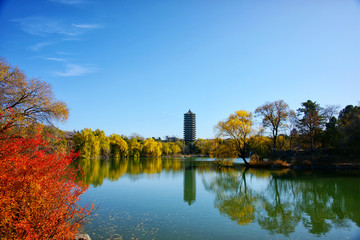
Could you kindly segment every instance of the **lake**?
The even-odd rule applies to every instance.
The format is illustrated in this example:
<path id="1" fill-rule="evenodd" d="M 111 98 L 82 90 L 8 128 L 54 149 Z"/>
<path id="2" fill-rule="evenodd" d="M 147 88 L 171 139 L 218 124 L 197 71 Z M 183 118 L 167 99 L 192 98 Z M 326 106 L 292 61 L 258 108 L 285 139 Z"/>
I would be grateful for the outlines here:
<path id="1" fill-rule="evenodd" d="M 283 170 L 245 169 L 235 161 L 234 167 L 220 168 L 214 164 L 213 159 L 201 158 L 180 159 L 172 158 L 150 158 L 148 159 L 86 159 L 79 161 L 85 172 L 85 180 L 91 187 L 82 195 L 81 204 L 94 202 L 98 209 L 92 216 L 85 230 L 93 240 L 100 239 L 296 239 L 360 239 L 360 171 L 322 172 Z"/>

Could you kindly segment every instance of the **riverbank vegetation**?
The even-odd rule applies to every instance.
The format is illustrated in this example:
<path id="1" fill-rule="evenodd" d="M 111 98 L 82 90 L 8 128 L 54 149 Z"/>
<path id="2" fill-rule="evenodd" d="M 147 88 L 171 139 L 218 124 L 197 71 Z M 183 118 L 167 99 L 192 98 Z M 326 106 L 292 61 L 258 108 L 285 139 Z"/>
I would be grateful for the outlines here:
<path id="1" fill-rule="evenodd" d="M 191 155 L 206 156 L 223 159 L 241 157 L 247 166 L 267 167 L 271 166 L 280 167 L 301 166 L 306 168 L 312 165 L 325 165 L 351 163 L 359 163 L 360 145 L 360 107 L 349 105 L 339 111 L 339 107 L 335 106 L 322 107 L 316 102 L 309 100 L 302 102 L 297 111 L 291 110 L 283 100 L 266 103 L 255 110 L 255 114 L 242 110 L 236 112 L 216 125 L 217 134 L 215 139 L 197 139 L 192 145 L 180 140 L 173 142 L 163 141 L 159 138 L 151 138 L 145 139 L 137 134 L 129 137 L 113 134 L 107 137 L 103 131 L 98 129 L 94 131 L 86 128 L 75 133 L 72 139 L 72 144 L 75 150 L 80 152 L 82 157 L 87 158 L 110 157 L 150 157 Z M 262 124 L 256 124 L 257 120 Z"/>
<path id="2" fill-rule="evenodd" d="M 69 141 L 65 137 L 64 133 L 53 126 L 51 122 L 67 120 L 68 110 L 64 103 L 54 98 L 50 85 L 45 82 L 33 79 L 28 79 L 23 72 L 7 63 L 4 59 L 0 59 L 0 82 L 1 86 L 0 97 L 0 239 L 74 239 L 75 235 L 86 221 L 92 210 L 86 206 L 82 207 L 78 205 L 79 197 L 87 189 L 87 185 L 77 180 L 81 170 L 68 167 L 78 155 L 70 152 Z"/>

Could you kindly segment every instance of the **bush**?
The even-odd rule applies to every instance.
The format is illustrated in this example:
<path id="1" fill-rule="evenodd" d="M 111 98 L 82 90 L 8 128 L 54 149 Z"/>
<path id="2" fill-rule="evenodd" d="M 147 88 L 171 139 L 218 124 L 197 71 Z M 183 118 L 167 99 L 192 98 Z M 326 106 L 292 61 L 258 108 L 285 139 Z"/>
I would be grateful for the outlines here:
<path id="1" fill-rule="evenodd" d="M 274 166 L 279 167 L 288 167 L 291 165 L 289 164 L 285 161 L 283 161 L 279 159 L 274 162 Z"/>
<path id="2" fill-rule="evenodd" d="M 88 188 L 83 184 L 75 181 L 79 171 L 68 167 L 77 154 L 56 153 L 52 151 L 49 143 L 42 138 L 40 134 L 30 137 L 21 137 L 7 136 L 3 133 L 0 133 L 0 239 L 73 239 L 78 230 L 82 225 L 91 212 L 86 206 L 82 208 L 77 205 L 80 195 Z"/>
<path id="3" fill-rule="evenodd" d="M 256 154 L 252 154 L 250 157 L 250 164 L 262 163 L 264 162 L 263 158 Z"/>

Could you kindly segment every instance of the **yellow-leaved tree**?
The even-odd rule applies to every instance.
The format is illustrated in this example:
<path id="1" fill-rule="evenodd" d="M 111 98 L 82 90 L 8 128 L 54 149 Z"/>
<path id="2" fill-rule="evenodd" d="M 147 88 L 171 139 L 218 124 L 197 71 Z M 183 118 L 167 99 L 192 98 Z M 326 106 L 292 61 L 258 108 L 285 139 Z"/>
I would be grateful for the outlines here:
<path id="1" fill-rule="evenodd" d="M 160 157 L 162 153 L 162 144 L 159 142 L 158 142 L 151 138 L 148 138 L 143 142 L 142 153 L 143 156 L 154 157 Z"/>
<path id="2" fill-rule="evenodd" d="M 119 135 L 117 134 L 111 134 L 110 137 L 110 146 L 111 152 L 113 157 L 126 157 L 128 154 L 128 145 L 124 139 Z"/>
<path id="3" fill-rule="evenodd" d="M 253 138 L 257 133 L 253 128 L 253 119 L 252 114 L 244 110 L 240 110 L 235 112 L 236 113 L 230 115 L 225 121 L 220 121 L 216 127 L 218 131 L 217 135 L 220 137 L 225 137 L 229 138 L 234 145 L 236 149 L 238 156 L 241 157 L 246 165 L 250 165 L 249 164 L 246 159 L 246 157 L 249 152 L 251 143 Z"/>
<path id="4" fill-rule="evenodd" d="M 133 138 L 129 140 L 128 144 L 128 148 L 129 156 L 134 157 L 140 157 L 141 148 L 141 144 L 140 144 L 139 140 L 135 139 L 137 138 Z"/>
<path id="5" fill-rule="evenodd" d="M 14 126 L 21 127 L 27 127 L 31 126 L 35 123 L 40 123 L 51 124 L 52 121 L 56 120 L 63 121 L 67 119 L 69 112 L 64 102 L 62 102 L 54 98 L 50 85 L 43 81 L 32 79 L 28 79 L 24 73 L 16 67 L 14 67 L 9 64 L 2 58 L 0 58 L 0 113 L 2 116 L 0 124 L 0 132 L 3 132 L 7 129 Z"/>

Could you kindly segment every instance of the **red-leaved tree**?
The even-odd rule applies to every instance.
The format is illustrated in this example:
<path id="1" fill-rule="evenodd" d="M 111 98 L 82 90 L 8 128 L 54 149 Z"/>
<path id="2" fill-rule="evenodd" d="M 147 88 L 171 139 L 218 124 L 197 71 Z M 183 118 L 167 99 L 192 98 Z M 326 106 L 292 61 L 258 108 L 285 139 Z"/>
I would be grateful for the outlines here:
<path id="1" fill-rule="evenodd" d="M 54 153 L 51 149 L 50 144 L 42 138 L 40 134 L 29 137 L 19 137 L 9 136 L 8 134 L 0 133 L 0 239 L 74 239 L 75 235 L 86 219 L 92 210 L 88 206 L 82 207 L 78 206 L 79 197 L 88 187 L 84 184 L 76 181 L 78 170 L 68 166 L 77 156 L 76 154 Z"/>

